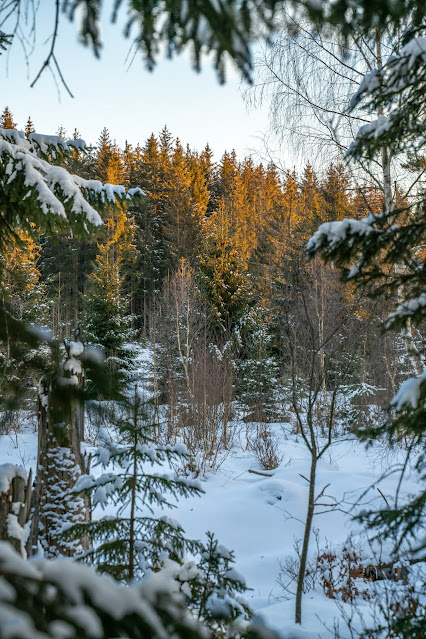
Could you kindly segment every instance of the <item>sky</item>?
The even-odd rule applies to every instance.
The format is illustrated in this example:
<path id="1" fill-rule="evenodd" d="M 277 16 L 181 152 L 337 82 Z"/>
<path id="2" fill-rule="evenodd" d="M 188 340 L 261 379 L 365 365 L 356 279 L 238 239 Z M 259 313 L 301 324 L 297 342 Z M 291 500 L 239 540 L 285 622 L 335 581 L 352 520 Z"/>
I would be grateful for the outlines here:
<path id="1" fill-rule="evenodd" d="M 248 85 L 242 83 L 237 73 L 232 70 L 225 85 L 220 85 L 209 61 L 204 62 L 201 74 L 193 71 L 188 55 L 182 55 L 170 61 L 163 57 L 159 61 L 153 73 L 147 71 L 138 53 L 130 66 L 128 56 L 131 43 L 122 36 L 122 25 L 111 25 L 109 21 L 111 2 L 104 2 L 103 19 L 104 46 L 100 60 L 96 59 L 92 52 L 78 43 L 76 23 L 71 24 L 64 18 L 60 24 L 57 57 L 62 73 L 74 96 L 70 98 L 63 86 L 57 87 L 49 70 L 44 71 L 34 88 L 29 88 L 49 51 L 54 21 L 54 0 L 43 0 L 37 14 L 37 45 L 27 60 L 17 37 L 9 51 L 0 57 L 0 112 L 8 105 L 19 127 L 23 129 L 30 115 L 38 133 L 54 134 L 62 125 L 71 138 L 75 126 L 87 143 L 96 143 L 103 127 L 107 127 L 112 137 L 122 148 L 126 139 L 133 144 L 144 143 L 151 133 L 156 134 L 166 125 L 173 135 L 196 150 L 202 150 L 208 141 L 217 161 L 225 150 L 235 149 L 239 157 L 251 154 L 258 158 L 264 149 L 262 138 L 268 127 L 268 108 L 248 109 L 242 94 Z M 122 9 L 122 23 L 126 15 Z"/>

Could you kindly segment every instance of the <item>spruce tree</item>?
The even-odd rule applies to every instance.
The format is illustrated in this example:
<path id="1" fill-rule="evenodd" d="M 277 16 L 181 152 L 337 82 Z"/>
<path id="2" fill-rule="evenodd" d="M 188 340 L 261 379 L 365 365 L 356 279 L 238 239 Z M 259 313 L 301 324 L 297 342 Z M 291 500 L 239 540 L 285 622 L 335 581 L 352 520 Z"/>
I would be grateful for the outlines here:
<path id="1" fill-rule="evenodd" d="M 41 275 L 38 265 L 40 253 L 40 247 L 31 235 L 18 230 L 16 239 L 11 240 L 5 253 L 0 256 L 0 273 L 2 277 L 0 288 L 3 303 L 13 318 L 28 325 L 37 324 L 46 327 L 48 323 L 50 308 L 45 284 L 41 280 Z M 0 341 L 0 367 L 2 371 L 0 382 L 0 392 L 3 402 L 10 407 L 23 407 L 22 402 L 35 398 L 35 387 L 38 382 L 37 373 L 41 364 L 47 364 L 46 352 L 42 349 L 34 348 L 26 349 L 23 344 L 10 338 L 7 334 L 7 323 L 6 327 L 6 338 Z M 5 413 L 4 418 L 8 419 L 9 415 Z"/>
<path id="2" fill-rule="evenodd" d="M 113 470 L 97 477 L 85 475 L 80 478 L 73 491 L 77 493 L 91 494 L 92 506 L 99 505 L 103 507 L 111 503 L 116 507 L 116 514 L 87 523 L 74 525 L 66 533 L 68 537 L 89 535 L 94 546 L 82 557 L 95 562 L 98 570 L 113 575 L 116 579 L 129 582 L 146 574 L 147 570 L 158 569 L 165 552 L 172 559 L 181 562 L 185 551 L 196 551 L 197 544 L 186 539 L 179 523 L 166 516 L 160 517 L 155 515 L 154 509 L 170 508 L 175 506 L 170 497 L 176 498 L 199 494 L 202 488 L 197 480 L 177 479 L 149 468 L 180 461 L 186 454 L 184 445 L 178 444 L 173 446 L 154 443 L 150 433 L 149 406 L 139 395 L 136 386 L 133 393 L 123 404 L 124 416 L 117 421 L 114 439 L 105 429 L 100 432 L 102 443 L 96 450 L 94 455 L 95 465 L 113 466 Z"/>
<path id="3" fill-rule="evenodd" d="M 11 112 L 7 106 L 6 106 L 3 112 L 0 117 L 0 128 L 5 129 L 16 129 L 17 125 L 13 120 L 13 117 Z"/>
<path id="4" fill-rule="evenodd" d="M 98 250 L 93 271 L 89 276 L 87 282 L 87 294 L 85 300 L 84 326 L 87 340 L 93 344 L 100 346 L 105 350 L 108 365 L 112 371 L 128 368 L 131 354 L 123 348 L 125 343 L 131 341 L 133 336 L 132 323 L 129 307 L 129 292 L 125 287 L 125 268 L 133 264 L 134 256 L 134 227 L 133 220 L 128 218 L 124 208 L 116 207 L 111 210 L 105 222 L 104 229 L 104 236 L 97 245 Z"/>
<path id="5" fill-rule="evenodd" d="M 98 141 L 96 158 L 97 166 L 95 177 L 105 183 L 122 184 L 125 178 L 125 169 L 120 152 L 116 144 L 112 142 L 107 128 L 104 128 L 102 131 Z"/>
<path id="6" fill-rule="evenodd" d="M 140 199 L 138 203 L 132 204 L 129 208 L 129 214 L 134 221 L 134 260 L 125 271 L 127 280 L 130 285 L 130 300 L 131 313 L 135 315 L 137 323 L 137 328 L 147 333 L 149 329 L 149 317 L 153 306 L 155 294 L 160 290 L 163 272 L 162 247 L 159 237 L 157 218 L 154 213 L 153 207 L 148 197 Z"/>
<path id="7" fill-rule="evenodd" d="M 237 397 L 243 407 L 246 420 L 255 422 L 264 423 L 273 421 L 276 414 L 275 401 L 275 391 L 277 387 L 278 375 L 278 366 L 273 354 L 273 336 L 270 319 L 266 311 L 258 304 L 256 307 L 250 309 L 238 323 L 236 334 L 236 364 L 237 374 L 236 389 Z"/>
<path id="8" fill-rule="evenodd" d="M 101 211 L 105 209 L 107 203 L 112 204 L 131 196 L 123 189 L 110 185 L 106 188 L 100 183 L 77 178 L 64 169 L 48 162 L 47 157 L 56 158 L 56 164 L 61 163 L 66 155 L 71 152 L 72 142 L 65 142 L 57 136 L 45 136 L 32 133 L 28 141 L 20 131 L 0 129 L 0 253 L 7 256 L 14 245 L 22 246 L 23 236 L 33 242 L 40 232 L 46 234 L 63 231 L 87 236 L 89 231 L 102 224 L 102 219 L 94 206 Z M 35 347 L 50 340 L 33 329 L 25 320 L 14 316 L 13 304 L 7 302 L 4 290 L 7 277 L 7 266 L 2 259 L 0 263 L 0 289 L 1 293 L 0 316 L 0 338 L 4 344 L 12 344 L 14 351 L 13 357 L 17 360 L 25 358 L 28 347 Z M 31 186 L 27 182 L 27 172 L 31 173 Z"/>
<path id="9" fill-rule="evenodd" d="M 198 269 L 201 293 L 211 309 L 213 319 L 216 329 L 229 335 L 236 325 L 253 303 L 253 288 L 250 274 L 233 236 L 230 212 L 225 203 L 220 201 L 218 208 L 205 224 L 203 243 L 198 259 Z"/>
<path id="10" fill-rule="evenodd" d="M 164 235 L 165 257 L 165 268 L 171 272 L 176 269 L 181 259 L 186 259 L 193 263 L 196 249 L 200 241 L 202 222 L 207 208 L 208 196 L 207 192 L 202 193 L 202 177 L 197 186 L 194 182 L 196 178 L 193 171 L 195 163 L 195 158 L 190 162 L 183 149 L 179 140 L 177 139 L 170 157 L 169 178 L 171 187 L 164 207 L 165 219 L 163 231 Z M 196 192 L 197 200 L 194 196 L 194 188 L 198 189 Z"/>
<path id="11" fill-rule="evenodd" d="M 33 123 L 30 117 L 29 116 L 25 127 L 25 136 L 28 138 L 30 134 L 35 132 L 35 128 Z"/>

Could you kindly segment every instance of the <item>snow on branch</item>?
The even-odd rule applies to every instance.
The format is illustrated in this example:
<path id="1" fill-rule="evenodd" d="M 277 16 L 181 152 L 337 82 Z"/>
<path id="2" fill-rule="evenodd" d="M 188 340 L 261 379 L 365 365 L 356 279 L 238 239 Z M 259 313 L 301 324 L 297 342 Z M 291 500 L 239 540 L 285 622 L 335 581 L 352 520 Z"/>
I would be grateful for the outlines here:
<path id="1" fill-rule="evenodd" d="M 50 159 L 59 160 L 73 149 L 85 150 L 85 143 L 81 140 L 65 141 L 58 136 L 51 136 L 31 133 L 28 140 L 22 131 L 0 129 L 0 191 L 2 206 L 7 214 L 9 206 L 16 216 L 16 202 L 20 202 L 18 215 L 25 217 L 29 221 L 45 226 L 46 222 L 45 215 L 70 223 L 80 223 L 87 232 L 89 226 L 95 227 L 102 225 L 102 219 L 98 211 L 103 209 L 108 204 L 112 204 L 144 194 L 138 187 L 127 192 L 124 187 L 111 184 L 103 184 L 97 180 L 87 180 L 69 173 L 65 168 L 51 164 Z"/>
<path id="2" fill-rule="evenodd" d="M 362 220 L 348 219 L 348 218 L 341 221 L 334 221 L 321 224 L 319 228 L 310 239 L 307 246 L 307 251 L 309 256 L 313 256 L 318 251 L 326 247 L 330 250 L 332 250 L 343 243 L 347 245 L 352 245 L 354 237 L 360 237 L 368 235 L 373 232 L 372 223 L 375 217 L 371 216 Z"/>
<path id="3" fill-rule="evenodd" d="M 398 320 L 408 319 L 417 314 L 421 311 L 426 308 L 426 293 L 422 292 L 418 297 L 406 301 L 398 305 L 395 312 L 391 313 L 388 317 L 385 325 L 386 329 L 390 329 Z"/>
<path id="4" fill-rule="evenodd" d="M 426 380 L 426 370 L 425 368 L 421 376 L 417 378 L 409 378 L 402 383 L 397 393 L 391 401 L 391 405 L 396 407 L 397 412 L 401 410 L 405 407 L 410 407 L 414 410 L 418 408 L 419 402 L 421 395 L 421 386 Z"/>
<path id="5" fill-rule="evenodd" d="M 206 637 L 207 633 L 198 621 L 185 609 L 183 596 L 178 590 L 178 584 L 172 578 L 154 579 L 151 588 L 150 577 L 142 584 L 124 586 L 108 577 L 97 574 L 93 568 L 65 560 L 45 560 L 25 561 L 6 543 L 0 542 L 0 636 L 24 639 L 70 637 L 86 637 L 90 639 L 121 637 L 130 639 L 145 636 L 154 639 L 167 639 L 171 637 Z"/>
<path id="6" fill-rule="evenodd" d="M 388 144 L 394 153 L 421 148 L 426 142 L 425 134 L 424 97 L 426 86 L 426 37 L 417 31 L 405 34 L 405 43 L 396 55 L 391 56 L 381 68 L 373 70 L 366 75 L 351 100 L 350 105 L 351 110 L 363 103 L 366 110 L 372 112 L 385 111 L 388 115 L 380 115 L 370 123 L 360 128 L 348 151 L 348 155 L 356 158 L 365 155 L 370 158 L 381 144 Z"/>

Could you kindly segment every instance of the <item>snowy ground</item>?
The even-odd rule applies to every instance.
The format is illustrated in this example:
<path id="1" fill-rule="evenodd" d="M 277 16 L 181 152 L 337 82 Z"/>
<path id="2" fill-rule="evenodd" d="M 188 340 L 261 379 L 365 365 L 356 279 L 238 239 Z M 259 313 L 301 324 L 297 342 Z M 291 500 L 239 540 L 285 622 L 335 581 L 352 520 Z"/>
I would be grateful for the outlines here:
<path id="1" fill-rule="evenodd" d="M 201 498 L 193 498 L 181 501 L 171 515 L 180 521 L 189 537 L 203 538 L 206 531 L 213 531 L 221 543 L 235 551 L 237 570 L 244 575 L 251 590 L 247 593 L 246 598 L 256 612 L 261 615 L 270 627 L 301 638 L 330 637 L 334 622 L 341 614 L 334 600 L 327 598 L 319 586 L 303 596 L 303 626 L 294 626 L 294 596 L 284 593 L 278 582 L 280 566 L 288 557 L 295 557 L 294 542 L 302 537 L 308 494 L 306 478 L 309 472 L 309 457 L 302 440 L 291 433 L 290 424 L 275 424 L 270 426 L 278 438 L 283 461 L 270 478 L 250 473 L 248 469 L 261 470 L 252 454 L 237 444 L 223 461 L 218 471 L 206 477 L 203 486 L 205 493 Z M 353 507 L 364 491 L 378 480 L 384 471 L 399 461 L 397 453 L 390 454 L 378 444 L 368 451 L 351 436 L 333 445 L 318 467 L 317 493 L 329 483 L 322 502 L 329 504 L 340 502 L 336 511 L 315 515 L 314 528 L 318 530 L 320 549 L 328 543 L 338 550 L 351 533 L 365 563 L 376 563 L 379 559 L 380 548 L 371 549 L 358 524 L 352 522 L 352 515 L 359 506 Z M 0 464 L 7 463 L 23 465 L 27 471 L 34 468 L 38 436 L 28 426 L 21 433 L 0 437 Z M 392 500 L 399 476 L 393 475 L 379 483 L 384 497 Z M 375 487 L 362 500 L 362 504 L 372 503 L 382 507 L 383 498 Z M 403 485 L 403 492 L 416 492 L 416 478 L 409 470 Z M 368 614 L 367 604 L 360 600 L 360 610 Z M 311 536 L 311 550 L 314 555 L 316 548 L 315 539 Z M 340 622 L 341 636 L 346 636 L 344 625 Z M 320 507 L 320 511 L 329 511 L 331 507 Z M 382 559 L 386 561 L 386 554 L 382 548 Z"/>

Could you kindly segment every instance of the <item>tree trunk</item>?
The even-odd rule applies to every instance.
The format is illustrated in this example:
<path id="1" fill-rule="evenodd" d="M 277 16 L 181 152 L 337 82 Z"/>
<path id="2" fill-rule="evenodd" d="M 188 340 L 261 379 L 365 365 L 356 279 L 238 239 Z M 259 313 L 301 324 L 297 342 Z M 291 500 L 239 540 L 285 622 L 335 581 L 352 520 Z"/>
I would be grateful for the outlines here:
<path id="1" fill-rule="evenodd" d="M 84 428 L 84 407 L 81 395 L 84 384 L 84 373 L 80 358 L 84 349 L 79 331 L 76 331 L 76 340 L 66 345 L 68 353 L 67 359 L 56 371 L 47 374 L 40 380 L 38 398 L 38 439 L 37 472 L 34 500 L 34 511 L 28 545 L 28 554 L 34 554 L 41 547 L 48 558 L 60 555 L 72 556 L 78 551 L 87 546 L 87 540 L 64 541 L 59 534 L 63 525 L 76 523 L 90 520 L 90 504 L 88 498 L 82 498 L 70 492 L 79 476 L 88 472 L 83 452 Z"/>
<path id="2" fill-rule="evenodd" d="M 311 464 L 309 484 L 309 493 L 308 506 L 303 541 L 297 585 L 295 615 L 295 622 L 301 625 L 302 613 L 301 603 L 302 604 L 303 585 L 306 569 L 310 534 L 312 525 L 315 503 L 315 486 L 316 474 L 317 454 L 315 448 L 311 452 Z"/>

